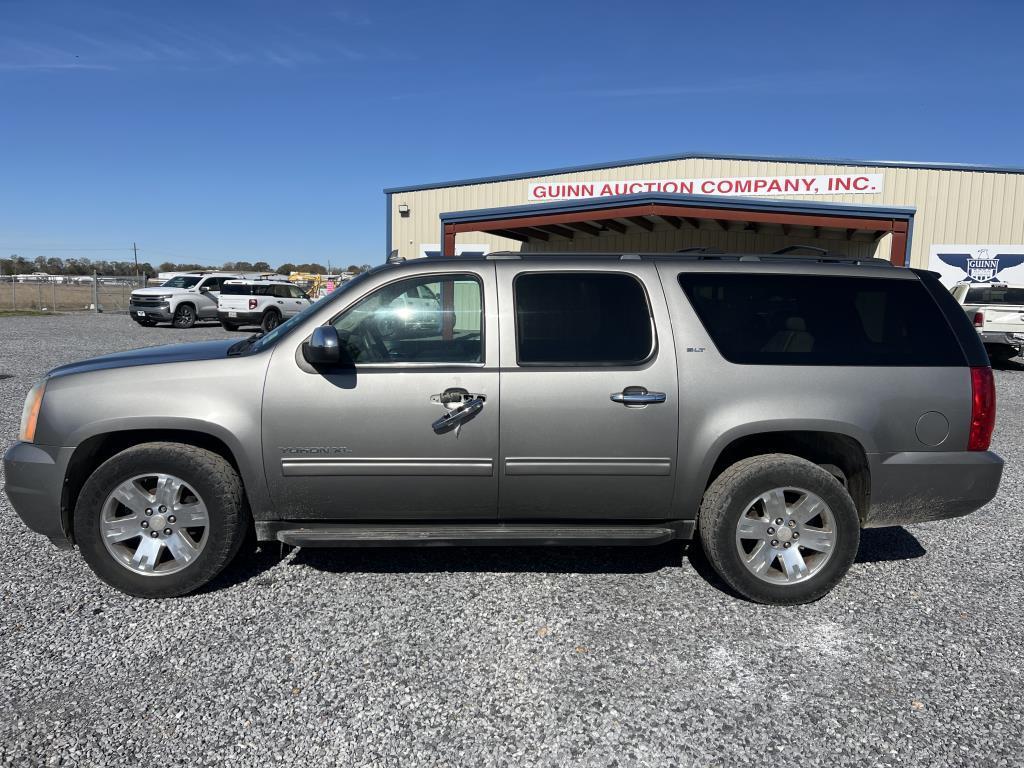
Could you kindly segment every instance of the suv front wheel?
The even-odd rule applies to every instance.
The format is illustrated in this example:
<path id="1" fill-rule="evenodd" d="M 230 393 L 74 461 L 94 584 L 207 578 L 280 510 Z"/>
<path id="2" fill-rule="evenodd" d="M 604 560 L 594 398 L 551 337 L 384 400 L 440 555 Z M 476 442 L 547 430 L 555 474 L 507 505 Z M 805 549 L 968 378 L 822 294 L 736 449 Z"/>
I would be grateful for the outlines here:
<path id="1" fill-rule="evenodd" d="M 756 602 L 787 605 L 811 602 L 825 595 L 843 578 L 855 559 L 859 544 L 860 523 L 854 502 L 842 484 L 831 473 L 802 458 L 784 454 L 769 454 L 741 460 L 721 473 L 706 491 L 699 514 L 699 532 L 704 551 L 715 570 L 735 591 Z"/>
<path id="2" fill-rule="evenodd" d="M 210 451 L 178 443 L 146 443 L 127 449 L 104 462 L 87 480 L 77 502 L 74 518 L 74 536 L 88 565 L 106 583 L 133 596 L 153 598 L 179 596 L 195 590 L 209 582 L 235 557 L 252 523 L 238 474 L 224 458 Z"/>

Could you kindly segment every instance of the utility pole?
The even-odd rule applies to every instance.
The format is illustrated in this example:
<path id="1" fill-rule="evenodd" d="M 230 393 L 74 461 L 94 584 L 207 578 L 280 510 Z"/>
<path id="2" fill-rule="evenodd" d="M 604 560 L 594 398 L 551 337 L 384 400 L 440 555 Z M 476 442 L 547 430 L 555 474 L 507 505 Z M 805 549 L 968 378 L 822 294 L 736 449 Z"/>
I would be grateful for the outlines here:
<path id="1" fill-rule="evenodd" d="M 136 284 L 140 287 L 142 287 L 140 281 L 139 267 L 137 253 L 137 245 L 133 240 L 133 249 L 134 257 L 136 272 Z"/>

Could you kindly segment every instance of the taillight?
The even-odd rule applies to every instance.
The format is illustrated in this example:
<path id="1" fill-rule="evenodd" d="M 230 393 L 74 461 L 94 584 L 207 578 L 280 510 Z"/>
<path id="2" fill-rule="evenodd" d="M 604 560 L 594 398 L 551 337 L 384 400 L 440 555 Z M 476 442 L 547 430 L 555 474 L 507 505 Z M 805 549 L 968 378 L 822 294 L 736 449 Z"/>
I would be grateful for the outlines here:
<path id="1" fill-rule="evenodd" d="M 995 423 L 996 405 L 996 398 L 993 374 L 991 367 L 971 367 L 972 405 L 971 422 L 967 450 L 972 451 L 986 451 L 989 447 Z"/>
<path id="2" fill-rule="evenodd" d="M 980 311 L 976 311 L 973 318 L 973 323 L 974 327 L 978 328 L 982 328 L 984 325 L 984 312 Z"/>
<path id="3" fill-rule="evenodd" d="M 258 305 L 258 300 L 254 298 L 250 298 L 248 301 L 248 309 L 252 310 L 256 309 Z"/>

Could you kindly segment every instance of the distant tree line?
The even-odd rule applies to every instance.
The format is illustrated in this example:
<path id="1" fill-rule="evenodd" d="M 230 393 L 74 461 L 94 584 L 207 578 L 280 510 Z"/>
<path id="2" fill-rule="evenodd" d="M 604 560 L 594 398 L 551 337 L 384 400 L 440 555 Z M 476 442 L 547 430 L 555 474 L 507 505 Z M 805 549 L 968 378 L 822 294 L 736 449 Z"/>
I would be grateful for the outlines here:
<path id="1" fill-rule="evenodd" d="M 57 275 L 91 275 L 94 271 L 100 275 L 133 275 L 136 271 L 135 261 L 91 260 L 87 258 L 61 258 L 40 256 L 30 260 L 14 254 L 8 258 L 0 258 L 0 272 L 7 275 L 40 272 Z M 275 270 L 268 262 L 260 261 L 252 263 L 245 261 L 236 261 L 217 266 L 208 264 L 163 262 L 155 267 L 148 262 L 140 262 L 137 270 L 150 277 L 160 272 L 175 272 L 222 269 L 228 271 L 251 272 L 278 272 L 286 275 L 292 272 L 306 272 L 316 274 L 328 274 L 328 269 L 320 263 L 283 263 Z M 357 265 L 348 265 L 344 271 L 356 274 L 371 269 L 369 264 Z"/>
<path id="2" fill-rule="evenodd" d="M 40 256 L 30 260 L 13 254 L 10 258 L 0 258 L 0 271 L 7 275 L 40 272 L 56 275 L 71 275 L 75 276 L 90 275 L 95 271 L 98 275 L 114 275 L 121 276 L 134 275 L 136 271 L 135 261 L 92 260 L 85 258 L 70 258 L 46 257 Z M 156 274 L 153 266 L 147 262 L 139 262 L 138 271 L 144 274 Z"/>

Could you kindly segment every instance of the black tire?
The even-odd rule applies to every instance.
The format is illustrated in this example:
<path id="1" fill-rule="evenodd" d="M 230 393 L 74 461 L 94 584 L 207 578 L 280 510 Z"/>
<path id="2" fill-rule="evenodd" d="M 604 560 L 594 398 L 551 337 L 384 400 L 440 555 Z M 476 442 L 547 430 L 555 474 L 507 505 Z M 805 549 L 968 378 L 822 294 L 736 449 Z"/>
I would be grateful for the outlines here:
<path id="1" fill-rule="evenodd" d="M 223 329 L 230 332 L 234 332 L 238 331 L 240 326 L 238 324 L 225 321 L 221 319 L 220 323 Z"/>
<path id="2" fill-rule="evenodd" d="M 263 332 L 268 333 L 277 327 L 281 322 L 281 315 L 276 309 L 269 309 L 264 314 L 261 321 L 260 327 Z"/>
<path id="3" fill-rule="evenodd" d="M 107 584 L 130 595 L 147 598 L 174 597 L 190 593 L 211 581 L 233 560 L 252 527 L 251 516 L 245 500 L 241 480 L 231 465 L 221 456 L 201 448 L 177 443 L 154 442 L 137 445 L 113 456 L 97 468 L 86 482 L 77 501 L 73 523 L 75 539 L 88 565 Z M 108 550 L 101 537 L 101 515 L 104 502 L 118 485 L 134 476 L 157 472 L 172 474 L 194 488 L 205 503 L 209 521 L 205 544 L 194 560 L 177 572 L 166 574 L 140 574 L 120 564 Z"/>
<path id="4" fill-rule="evenodd" d="M 176 308 L 173 318 L 172 324 L 175 328 L 188 329 L 194 327 L 197 317 L 195 308 L 192 304 L 183 303 Z"/>
<path id="5" fill-rule="evenodd" d="M 812 602 L 827 594 L 844 576 L 854 561 L 859 547 L 860 521 L 854 502 L 841 483 L 831 474 L 817 465 L 796 456 L 785 454 L 768 454 L 742 460 L 726 469 L 707 489 L 701 505 L 698 522 L 699 536 L 708 560 L 716 572 L 737 592 L 755 602 L 779 605 L 788 605 Z M 775 488 L 800 488 L 815 494 L 828 505 L 835 522 L 835 541 L 829 557 L 819 569 L 803 580 L 780 584 L 763 580 L 750 571 L 742 560 L 737 543 L 737 526 L 752 500 Z"/>

